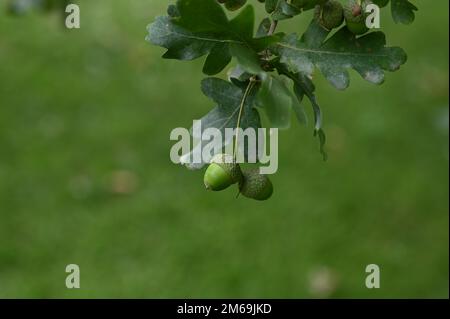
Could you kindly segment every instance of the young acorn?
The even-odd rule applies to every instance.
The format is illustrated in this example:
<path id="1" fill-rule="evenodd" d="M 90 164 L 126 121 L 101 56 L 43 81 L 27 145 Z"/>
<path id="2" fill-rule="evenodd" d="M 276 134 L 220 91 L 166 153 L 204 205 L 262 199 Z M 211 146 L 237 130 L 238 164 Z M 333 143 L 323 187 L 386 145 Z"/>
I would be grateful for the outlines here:
<path id="1" fill-rule="evenodd" d="M 373 2 L 369 0 L 350 0 L 344 8 L 344 15 L 347 27 L 350 31 L 356 35 L 360 35 L 365 33 L 369 30 L 366 25 L 366 19 L 368 15 L 365 11 L 366 7 Z"/>
<path id="2" fill-rule="evenodd" d="M 204 175 L 204 183 L 207 190 L 218 191 L 224 190 L 232 184 L 239 183 L 243 180 L 243 176 L 239 165 L 234 162 L 233 156 L 226 154 L 216 154 L 212 159 Z"/>
<path id="3" fill-rule="evenodd" d="M 325 4 L 316 6 L 315 13 L 314 15 L 316 20 L 325 28 L 328 30 L 331 30 L 340 26 L 344 19 L 344 12 L 343 7 L 339 1 L 335 0 L 328 0 Z"/>
<path id="4" fill-rule="evenodd" d="M 246 197 L 261 201 L 267 200 L 272 196 L 273 192 L 273 186 L 270 180 L 266 175 L 260 174 L 259 168 L 251 168 L 253 169 L 243 170 L 243 180 L 240 182 L 239 187 L 240 193 Z"/>

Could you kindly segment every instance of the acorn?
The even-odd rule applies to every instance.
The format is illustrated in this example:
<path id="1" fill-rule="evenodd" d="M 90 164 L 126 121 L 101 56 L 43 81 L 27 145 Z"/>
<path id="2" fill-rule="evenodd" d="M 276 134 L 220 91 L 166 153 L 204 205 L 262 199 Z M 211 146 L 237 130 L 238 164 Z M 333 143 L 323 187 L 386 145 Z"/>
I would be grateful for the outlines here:
<path id="1" fill-rule="evenodd" d="M 328 0 L 325 4 L 316 6 L 315 13 L 315 18 L 322 26 L 328 30 L 339 27 L 342 23 L 344 19 L 344 12 L 343 7 L 339 1 L 335 0 Z"/>
<path id="2" fill-rule="evenodd" d="M 216 154 L 212 159 L 204 175 L 204 183 L 207 190 L 218 191 L 224 190 L 231 185 L 237 183 L 241 183 L 243 176 L 240 168 L 238 164 L 234 161 L 233 156 L 226 154 Z"/>
<path id="3" fill-rule="evenodd" d="M 272 196 L 273 192 L 273 186 L 270 180 L 266 175 L 260 174 L 259 168 L 243 170 L 243 179 L 239 186 L 240 193 L 246 197 L 261 201 L 267 200 Z"/>
<path id="4" fill-rule="evenodd" d="M 365 11 L 366 6 L 373 3 L 368 0 L 349 0 L 348 4 L 344 8 L 344 15 L 347 27 L 351 32 L 357 35 L 364 34 L 369 30 L 366 25 L 366 19 L 368 15 Z"/>

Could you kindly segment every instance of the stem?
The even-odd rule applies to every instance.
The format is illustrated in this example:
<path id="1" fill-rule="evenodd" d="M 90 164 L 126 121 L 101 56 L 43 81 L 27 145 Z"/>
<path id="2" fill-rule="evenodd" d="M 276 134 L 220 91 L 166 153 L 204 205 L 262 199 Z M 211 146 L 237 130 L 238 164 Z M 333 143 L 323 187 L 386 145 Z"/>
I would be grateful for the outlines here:
<path id="1" fill-rule="evenodd" d="M 269 36 L 273 35 L 278 24 L 278 21 L 276 20 L 272 20 L 271 24 L 267 33 L 267 36 Z M 264 50 L 265 59 L 268 60 L 269 58 L 269 50 L 268 49 Z"/>
<path id="2" fill-rule="evenodd" d="M 238 117 L 236 129 L 236 134 L 234 144 L 233 157 L 233 161 L 236 162 L 236 158 L 238 146 L 239 136 L 239 130 L 243 113 L 244 106 L 247 99 L 256 81 L 256 77 L 254 76 L 250 78 L 250 81 L 246 89 L 243 97 L 241 101 Z"/>
<path id="3" fill-rule="evenodd" d="M 234 144 L 233 157 L 233 161 L 236 162 L 236 158 L 238 146 L 239 136 L 239 130 L 243 113 L 243 109 L 247 98 L 256 81 L 256 76 L 250 77 L 250 81 L 246 89 L 242 100 L 240 106 L 237 123 L 236 130 L 236 134 Z M 278 24 L 278 20 L 273 20 L 271 23 L 269 30 L 267 34 L 269 36 L 270 36 L 274 33 L 276 28 Z"/>
<path id="4" fill-rule="evenodd" d="M 273 35 L 278 24 L 278 21 L 277 20 L 273 20 L 271 23 L 269 30 L 267 34 L 268 36 Z"/>

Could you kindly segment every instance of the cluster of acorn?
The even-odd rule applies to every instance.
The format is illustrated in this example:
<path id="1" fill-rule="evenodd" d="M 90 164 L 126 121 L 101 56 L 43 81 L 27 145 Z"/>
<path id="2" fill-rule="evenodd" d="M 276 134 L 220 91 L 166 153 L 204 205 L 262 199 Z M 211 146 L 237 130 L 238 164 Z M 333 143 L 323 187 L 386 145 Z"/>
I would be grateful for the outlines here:
<path id="1" fill-rule="evenodd" d="M 344 19 L 348 30 L 357 35 L 363 34 L 367 32 L 366 20 L 369 13 L 366 12 L 366 7 L 371 4 L 375 4 L 382 8 L 388 4 L 389 0 L 349 0 L 347 4 L 344 7 L 338 0 L 326 0 L 315 8 L 315 19 L 325 28 L 329 30 L 339 27 L 343 23 Z"/>
<path id="2" fill-rule="evenodd" d="M 291 0 L 291 2 L 295 7 L 306 9 L 313 8 L 316 4 L 315 13 L 315 18 L 322 26 L 328 30 L 331 30 L 340 26 L 345 21 L 347 28 L 353 33 L 357 35 L 363 34 L 367 32 L 366 19 L 368 15 L 365 10 L 368 5 L 373 3 L 382 8 L 388 4 L 389 0 L 349 0 L 347 4 L 344 6 L 337 0 Z M 248 0 L 217 0 L 219 3 L 224 4 L 227 9 L 231 11 L 237 10 L 246 4 Z M 265 2 L 265 0 L 257 0 L 260 2 Z"/>
<path id="3" fill-rule="evenodd" d="M 265 175 L 260 173 L 258 168 L 242 170 L 231 155 L 227 154 L 218 154 L 213 157 L 210 164 L 207 169 L 204 176 L 204 183 L 207 190 L 220 191 L 225 189 L 234 184 L 238 184 L 240 194 L 246 197 L 261 201 L 269 199 L 272 195 L 273 191 L 273 186 L 269 178 Z"/>

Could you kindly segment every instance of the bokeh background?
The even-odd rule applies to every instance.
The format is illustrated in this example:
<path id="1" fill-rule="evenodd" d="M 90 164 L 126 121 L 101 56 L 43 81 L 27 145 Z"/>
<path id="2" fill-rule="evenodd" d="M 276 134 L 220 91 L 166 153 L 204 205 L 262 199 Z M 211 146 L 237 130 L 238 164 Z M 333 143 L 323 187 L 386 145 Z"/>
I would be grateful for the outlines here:
<path id="1" fill-rule="evenodd" d="M 202 171 L 191 171 L 171 163 L 169 133 L 174 127 L 188 127 L 214 105 L 200 93 L 202 60 L 187 62 L 161 60 L 163 50 L 144 41 L 147 25 L 158 15 L 165 14 L 166 0 L 81 0 L 81 30 L 65 30 L 59 14 L 34 12 L 17 17 L 5 13 L 5 0 L 0 2 L 0 297 L 62 297 L 66 298 L 95 297 L 181 298 L 208 297 L 337 298 L 448 297 L 448 239 L 448 133 L 448 0 L 413 1 L 419 8 L 415 23 L 409 26 L 393 24 L 389 10 L 383 10 L 382 23 L 390 45 L 404 47 L 410 59 L 400 71 L 387 75 L 385 85 L 375 86 L 365 82 L 353 72 L 351 87 L 344 92 L 337 91 L 317 75 L 317 94 L 325 114 L 325 127 L 328 137 L 329 162 L 322 162 L 311 127 L 301 127 L 293 119 L 292 128 L 280 133 L 279 172 L 272 177 L 275 187 L 273 199 L 262 203 L 236 197 L 234 188 L 218 193 L 207 193 L 202 184 Z M 68 290 L 65 286 L 65 266 L 72 262 L 81 267 L 81 289 Z M 381 288 L 370 290 L 365 287 L 365 266 L 373 262 L 381 267 Z M 303 32 L 311 17 L 309 13 L 281 25 L 280 30 Z"/>

